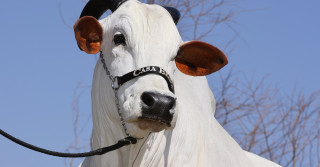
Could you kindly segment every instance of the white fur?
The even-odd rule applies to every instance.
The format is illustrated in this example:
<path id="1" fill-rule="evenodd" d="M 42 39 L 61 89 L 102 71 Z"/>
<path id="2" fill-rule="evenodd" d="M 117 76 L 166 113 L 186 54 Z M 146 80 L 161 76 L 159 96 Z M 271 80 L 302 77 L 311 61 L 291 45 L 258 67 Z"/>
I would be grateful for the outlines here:
<path id="1" fill-rule="evenodd" d="M 126 120 L 136 119 L 141 115 L 140 98 L 143 91 L 150 91 L 160 93 L 177 98 L 172 130 L 166 130 L 156 133 L 151 133 L 147 130 L 141 130 L 133 123 L 127 122 L 128 131 L 132 136 L 145 137 L 134 145 L 130 145 L 104 155 L 85 158 L 80 167 L 159 167 L 166 166 L 189 167 L 200 166 L 204 167 L 211 166 L 224 167 L 279 166 L 271 162 L 255 155 L 242 150 L 239 146 L 214 118 L 215 101 L 205 77 L 194 77 L 183 74 L 175 67 L 174 58 L 182 41 L 177 29 L 167 11 L 160 6 L 143 4 L 135 0 L 129 0 L 111 15 L 100 22 L 104 30 L 102 49 L 107 65 L 113 76 L 119 76 L 141 67 L 153 65 L 163 67 L 173 79 L 175 88 L 175 94 L 170 92 L 164 79 L 156 75 L 148 75 L 132 80 L 120 87 L 118 94 L 122 114 Z M 120 139 L 126 137 L 118 115 L 111 83 L 104 70 L 100 61 L 98 61 L 94 73 L 92 92 L 93 118 L 93 149 L 113 145 Z M 128 41 L 126 46 L 115 46 L 112 41 L 115 33 L 123 33 Z"/>

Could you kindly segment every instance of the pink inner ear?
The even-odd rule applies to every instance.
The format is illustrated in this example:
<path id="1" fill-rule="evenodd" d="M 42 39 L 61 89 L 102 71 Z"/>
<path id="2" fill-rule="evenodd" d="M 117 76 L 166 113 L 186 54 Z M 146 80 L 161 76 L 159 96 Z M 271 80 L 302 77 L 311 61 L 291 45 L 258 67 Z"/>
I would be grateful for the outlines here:
<path id="1" fill-rule="evenodd" d="M 180 53 L 175 59 L 177 67 L 180 71 L 188 75 L 195 76 L 199 76 L 208 75 L 219 70 L 229 62 L 224 54 L 224 53 L 215 47 L 207 43 L 199 41 L 192 41 L 182 45 L 180 48 Z"/>
<path id="2" fill-rule="evenodd" d="M 77 41 L 79 48 L 89 54 L 94 54 L 99 52 L 100 50 L 101 45 L 102 41 L 102 28 L 100 24 L 94 17 L 90 16 L 83 16 L 85 17 L 81 17 L 75 24 L 74 27 L 75 37 Z"/>

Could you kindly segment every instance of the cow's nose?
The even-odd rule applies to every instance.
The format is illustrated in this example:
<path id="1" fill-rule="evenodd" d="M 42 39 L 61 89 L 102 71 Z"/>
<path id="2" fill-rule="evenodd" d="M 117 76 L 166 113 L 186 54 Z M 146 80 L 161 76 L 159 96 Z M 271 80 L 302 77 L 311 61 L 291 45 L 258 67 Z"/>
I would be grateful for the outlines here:
<path id="1" fill-rule="evenodd" d="M 170 126 L 170 124 L 172 120 L 173 115 L 174 114 L 169 111 L 175 106 L 175 98 L 157 93 L 151 92 L 145 92 L 141 95 L 142 107 L 142 118 L 145 118 L 155 120 L 162 121 L 166 123 Z"/>

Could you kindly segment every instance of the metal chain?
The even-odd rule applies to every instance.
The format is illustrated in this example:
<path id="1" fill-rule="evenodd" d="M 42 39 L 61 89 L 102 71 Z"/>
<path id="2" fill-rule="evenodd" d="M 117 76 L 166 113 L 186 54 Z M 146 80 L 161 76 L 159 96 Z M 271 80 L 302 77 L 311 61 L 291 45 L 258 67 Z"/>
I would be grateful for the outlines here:
<path id="1" fill-rule="evenodd" d="M 114 82 L 114 78 L 111 74 L 106 65 L 105 60 L 103 57 L 103 54 L 101 50 L 100 52 L 100 58 L 103 65 L 103 67 L 105 70 L 107 75 L 112 82 L 113 83 Z"/>
<path id="2" fill-rule="evenodd" d="M 117 78 L 117 77 L 112 76 L 112 75 L 108 69 L 106 65 L 105 60 L 103 57 L 103 54 L 101 50 L 100 53 L 100 58 L 103 65 L 104 70 L 105 69 L 107 77 L 108 76 L 112 83 L 111 85 L 113 89 L 115 97 L 115 101 L 116 103 L 117 109 L 120 119 L 122 125 L 126 134 L 128 137 L 132 137 L 127 131 L 127 126 L 126 128 L 125 122 L 122 115 L 120 108 L 119 99 L 117 93 L 118 95 L 118 91 L 119 87 L 117 83 L 116 84 Z"/>
<path id="3" fill-rule="evenodd" d="M 117 108 L 121 123 L 127 136 L 130 137 L 132 136 L 127 132 L 127 128 L 125 124 L 125 122 L 122 115 L 120 108 L 119 101 L 117 94 L 118 93 L 118 89 L 114 89 L 115 99 Z"/>

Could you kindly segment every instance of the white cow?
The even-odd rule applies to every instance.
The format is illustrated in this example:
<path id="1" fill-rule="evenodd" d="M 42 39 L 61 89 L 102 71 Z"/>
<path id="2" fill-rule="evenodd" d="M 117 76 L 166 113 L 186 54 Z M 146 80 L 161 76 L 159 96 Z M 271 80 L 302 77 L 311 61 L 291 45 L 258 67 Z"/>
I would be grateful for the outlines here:
<path id="1" fill-rule="evenodd" d="M 244 151 L 221 126 L 214 117 L 215 105 L 215 99 L 204 76 L 220 69 L 227 63 L 227 59 L 221 51 L 210 45 L 199 41 L 183 42 L 174 22 L 178 20 L 178 12 L 172 8 L 167 8 L 157 5 L 149 5 L 141 3 L 136 0 L 119 1 L 113 0 L 91 0 L 87 4 L 74 28 L 77 41 L 80 48 L 88 53 L 96 53 L 101 51 L 101 57 L 96 66 L 94 73 L 92 90 L 93 128 L 93 150 L 114 144 L 119 140 L 129 135 L 138 139 L 137 143 L 100 156 L 87 157 L 80 166 L 85 167 L 125 167 L 142 166 L 159 167 L 166 166 L 189 167 L 199 166 L 204 167 L 212 166 L 223 167 L 263 167 L 280 166 L 272 162 L 251 153 Z M 113 82 L 115 76 L 122 76 L 127 74 L 132 76 L 123 83 Z M 97 19 L 108 9 L 112 9 L 113 13 L 98 23 Z M 112 84 L 119 89 L 112 89 Z M 170 83 L 173 82 L 175 91 Z"/>

